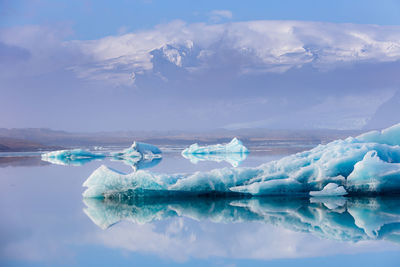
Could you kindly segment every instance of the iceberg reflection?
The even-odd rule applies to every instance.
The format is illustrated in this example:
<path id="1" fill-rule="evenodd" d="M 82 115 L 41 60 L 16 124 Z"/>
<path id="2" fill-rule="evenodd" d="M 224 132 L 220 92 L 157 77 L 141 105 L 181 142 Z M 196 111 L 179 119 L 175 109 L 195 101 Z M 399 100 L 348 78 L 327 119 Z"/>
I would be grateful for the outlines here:
<path id="1" fill-rule="evenodd" d="M 186 154 L 182 153 L 182 156 L 187 159 L 189 159 L 191 163 L 196 164 L 201 161 L 210 161 L 219 162 L 217 163 L 224 161 L 228 163 L 234 167 L 238 167 L 242 161 L 244 161 L 247 157 L 248 153 L 240 153 L 220 154 Z"/>
<path id="2" fill-rule="evenodd" d="M 113 157 L 109 159 L 112 161 L 120 162 L 131 167 L 135 171 L 142 169 L 146 169 L 151 168 L 157 165 L 161 162 L 162 158 L 161 157 L 157 158 L 149 158 L 151 159 L 143 158 L 121 158 Z M 107 157 L 96 156 L 98 157 L 76 158 L 70 158 L 66 157 L 60 158 L 42 157 L 41 160 L 52 164 L 68 166 L 81 166 L 86 164 L 95 160 L 100 161 L 104 160 Z"/>
<path id="3" fill-rule="evenodd" d="M 134 171 L 153 167 L 161 161 L 162 157 L 162 153 L 160 149 L 153 145 L 139 142 L 134 142 L 130 147 L 119 152 L 106 152 L 100 153 L 98 152 L 94 153 L 90 151 L 81 149 L 61 150 L 44 153 L 40 156 L 43 161 L 58 165 L 73 166 L 81 166 L 94 160 L 103 160 L 107 158 L 111 159 L 113 161 L 118 161 L 123 163 L 132 167 Z M 104 148 L 95 146 L 94 150 L 101 150 Z"/>
<path id="4" fill-rule="evenodd" d="M 162 158 L 161 157 L 159 158 L 152 158 L 148 159 L 140 158 L 111 158 L 112 162 L 113 161 L 121 162 L 129 166 L 134 170 L 132 171 L 136 171 L 140 169 L 146 169 L 151 168 L 157 165 L 161 162 Z"/>
<path id="5" fill-rule="evenodd" d="M 273 225 L 298 232 L 309 233 L 325 239 L 356 242 L 364 240 L 377 240 L 384 239 L 400 243 L 400 198 L 393 197 L 363 198 L 330 197 L 316 198 L 283 198 L 279 197 L 257 198 L 223 198 L 201 197 L 175 198 L 139 198 L 126 195 L 118 197 L 105 199 L 84 199 L 86 207 L 84 211 L 91 220 L 102 229 L 106 229 L 122 220 L 127 220 L 139 224 L 146 224 L 151 222 L 164 220 L 174 217 L 184 217 L 200 221 L 207 220 L 216 223 L 227 223 L 260 222 Z"/>
<path id="6" fill-rule="evenodd" d="M 61 165 L 80 166 L 94 160 L 100 160 L 104 159 L 107 155 L 100 153 L 93 153 L 89 151 L 81 149 L 74 149 L 70 150 L 61 150 L 44 153 L 40 156 L 42 160 L 53 164 Z"/>

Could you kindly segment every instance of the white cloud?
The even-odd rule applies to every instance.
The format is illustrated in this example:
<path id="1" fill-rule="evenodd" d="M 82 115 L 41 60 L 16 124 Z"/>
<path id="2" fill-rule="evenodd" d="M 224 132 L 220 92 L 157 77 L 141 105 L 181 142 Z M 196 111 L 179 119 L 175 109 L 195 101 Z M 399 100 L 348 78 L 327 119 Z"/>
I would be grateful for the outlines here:
<path id="1" fill-rule="evenodd" d="M 385 62 L 396 61 L 400 59 L 400 26 L 384 26 L 291 21 L 254 21 L 212 25 L 200 23 L 196 24 L 187 24 L 181 21 L 176 21 L 171 23 L 158 26 L 151 30 L 132 33 L 116 36 L 109 36 L 98 40 L 65 42 L 65 46 L 74 46 L 92 59 L 91 65 L 83 67 L 92 70 L 86 74 L 79 66 L 80 76 L 90 78 L 97 77 L 92 73 L 121 71 L 126 73 L 153 71 L 153 61 L 158 59 L 151 52 L 159 50 L 167 60 L 176 66 L 190 70 L 196 69 L 196 65 L 207 64 L 207 60 L 213 60 L 217 55 L 227 51 L 240 55 L 243 59 L 239 64 L 243 74 L 265 72 L 274 72 L 279 73 L 308 64 L 320 69 L 332 68 L 339 65 L 360 62 Z M 187 60 L 188 56 L 187 50 L 195 55 L 195 59 Z"/>
<path id="2" fill-rule="evenodd" d="M 98 231 L 87 236 L 87 240 L 96 244 L 100 243 L 108 247 L 127 250 L 134 252 L 155 254 L 160 257 L 171 259 L 179 262 L 186 261 L 191 258 L 201 258 L 218 257 L 234 259 L 260 259 L 265 260 L 289 258 L 319 257 L 331 255 L 359 253 L 364 253 L 372 251 L 387 250 L 390 245 L 383 241 L 362 241 L 355 243 L 320 239 L 305 233 L 297 232 L 262 223 L 248 223 L 226 224 L 193 221 L 186 218 L 175 218 L 159 224 L 151 223 L 142 225 L 126 222 L 122 222 L 104 231 Z M 178 226 L 180 230 L 174 231 L 168 230 Z"/>
<path id="3" fill-rule="evenodd" d="M 109 81 L 115 84 L 133 84 L 132 74 L 152 73 L 155 61 L 166 60 L 177 67 L 192 72 L 206 70 L 221 64 L 237 67 L 241 75 L 269 72 L 280 73 L 309 64 L 318 69 L 324 70 L 347 64 L 362 62 L 391 62 L 400 60 L 400 26 L 385 26 L 293 21 L 252 21 L 221 24 L 207 24 L 203 23 L 189 24 L 182 21 L 173 22 L 156 26 L 153 29 L 109 36 L 95 40 L 62 41 L 63 34 L 35 26 L 31 26 L 2 30 L 0 41 L 6 44 L 28 49 L 31 54 L 31 65 L 27 64 L 26 71 L 40 71 L 39 65 L 52 70 L 58 67 L 75 71 L 79 77 L 91 80 Z M 211 13 L 229 18 L 231 13 L 225 10 L 216 10 Z"/>

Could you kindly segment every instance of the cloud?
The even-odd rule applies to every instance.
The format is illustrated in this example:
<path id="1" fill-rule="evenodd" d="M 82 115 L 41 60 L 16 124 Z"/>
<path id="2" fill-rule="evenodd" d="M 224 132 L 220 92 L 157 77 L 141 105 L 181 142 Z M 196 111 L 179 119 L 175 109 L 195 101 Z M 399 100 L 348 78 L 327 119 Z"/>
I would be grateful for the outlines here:
<path id="1" fill-rule="evenodd" d="M 3 43 L 0 42 L 0 61 L 4 63 L 8 63 L 16 61 L 24 61 L 30 58 L 30 52 L 23 48 L 21 48 L 17 46 L 7 45 Z"/>
<path id="2" fill-rule="evenodd" d="M 105 231 L 98 231 L 87 236 L 87 240 L 96 244 L 100 243 L 111 248 L 123 249 L 129 251 L 150 254 L 180 262 L 186 261 L 193 258 L 202 258 L 217 257 L 235 259 L 260 259 L 264 260 L 296 258 L 330 256 L 340 254 L 363 253 L 385 249 L 385 243 L 377 241 L 363 241 L 356 243 L 342 242 L 339 247 L 336 241 L 320 239 L 304 233 L 296 232 L 262 223 L 250 223 L 224 224 L 205 222 L 198 222 L 188 219 L 177 218 L 162 223 L 162 225 L 153 223 L 141 225 L 122 222 Z M 175 232 L 169 230 L 175 228 Z M 231 234 L 226 235 L 227 231 Z"/>
<path id="3" fill-rule="evenodd" d="M 214 22 L 218 22 L 224 19 L 232 19 L 233 15 L 231 11 L 227 10 L 213 10 L 209 13 L 210 21 Z"/>
<path id="4" fill-rule="evenodd" d="M 170 68 L 178 68 L 190 73 L 213 69 L 220 66 L 236 67 L 239 75 L 248 75 L 268 73 L 284 73 L 292 69 L 310 65 L 314 68 L 324 71 L 341 66 L 363 62 L 392 62 L 400 59 L 400 26 L 383 26 L 295 21 L 252 21 L 221 24 L 208 24 L 202 23 L 188 24 L 182 21 L 175 21 L 157 26 L 153 29 L 109 36 L 94 40 L 62 41 L 64 31 L 32 26 L 3 30 L 0 40 L 5 46 L 15 46 L 29 51 L 36 66 L 47 66 L 52 69 L 56 67 L 74 71 L 79 78 L 104 81 L 122 85 L 132 85 L 134 80 L 131 78 L 150 73 L 165 76 L 154 71 L 154 65 L 161 61 L 170 62 Z M 215 10 L 210 13 L 228 19 L 232 14 L 226 10 Z M 63 59 L 55 62 L 54 57 Z"/>
<path id="5" fill-rule="evenodd" d="M 2 84 L 2 94 L 6 100 L 0 109 L 13 116 L 3 116 L 2 123 L 8 127 L 42 126 L 66 129 L 67 125 L 74 125 L 75 129 L 101 129 L 112 127 L 122 129 L 210 129 L 228 126 L 232 128 L 249 127 L 293 128 L 359 128 L 365 126 L 384 101 L 387 112 L 380 111 L 379 122 L 386 124 L 396 120 L 395 115 L 398 110 L 397 102 L 389 101 L 385 94 L 387 89 L 392 92 L 399 89 L 400 79 L 398 72 L 400 65 L 400 26 L 385 26 L 293 21 L 251 21 L 214 24 L 200 23 L 189 24 L 182 21 L 173 21 L 150 29 L 113 35 L 93 40 L 68 40 L 69 28 L 31 25 L 0 29 L 0 56 L 8 60 L 0 60 L 0 80 Z M 126 119 L 120 114 L 141 114 L 135 117 L 135 123 L 126 126 Z M 113 101 L 113 109 L 99 110 L 93 99 L 106 105 Z M 59 104 L 68 105 L 75 102 L 75 108 L 64 114 Z M 89 106 L 99 114 L 95 118 L 87 111 Z M 53 117 L 47 117 L 48 110 L 56 110 Z M 103 117 L 111 118 L 105 127 Z M 43 101 L 51 96 L 52 101 Z M 85 121 L 92 121 L 90 127 Z M 66 118 L 61 122 L 60 117 Z M 269 101 L 255 101 L 261 99 Z"/>
<path id="6" fill-rule="evenodd" d="M 346 130 L 355 129 L 363 129 L 375 114 L 378 109 L 387 101 L 395 95 L 396 89 L 384 89 L 371 92 L 365 92 L 361 95 L 353 95 L 349 94 L 344 96 L 334 96 L 332 95 L 321 98 L 321 100 L 314 104 L 301 110 L 296 110 L 289 115 L 292 119 L 291 127 L 296 128 L 304 128 L 313 129 L 317 128 Z M 253 128 L 276 128 L 283 127 L 278 124 L 286 118 L 289 114 L 283 114 L 266 119 L 254 121 L 249 121 L 238 123 L 227 124 L 222 128 L 230 129 Z"/>
<path id="7" fill-rule="evenodd" d="M 232 62 L 227 65 L 236 64 L 242 75 L 270 72 L 275 73 L 283 73 L 293 68 L 299 68 L 308 64 L 320 70 L 328 70 L 336 67 L 359 62 L 388 62 L 400 60 L 400 26 L 385 26 L 289 21 L 258 21 L 240 22 L 225 24 L 187 24 L 181 21 L 175 21 L 168 24 L 160 25 L 151 30 L 137 32 L 88 41 L 74 41 L 64 44 L 68 46 L 73 46 L 92 59 L 89 65 L 75 67 L 80 77 L 97 78 L 96 74 L 100 72 L 117 72 L 142 74 L 153 70 L 154 63 L 163 58 L 177 67 L 187 70 L 201 70 L 214 67 L 215 63 L 223 64 L 222 60 L 215 62 L 216 56 L 228 52 L 241 58 L 240 62 Z M 156 57 L 154 51 L 159 51 Z"/>
<path id="8" fill-rule="evenodd" d="M 0 56 L 8 60 L 0 60 L 0 68 L 4 68 L 3 72 L 20 77 L 25 76 L 40 75 L 57 70 L 61 70 L 73 64 L 83 64 L 82 58 L 86 56 L 81 54 L 80 51 L 62 41 L 71 34 L 71 30 L 68 26 L 60 25 L 56 27 L 32 25 L 27 25 L 0 29 Z M 4 73 L 0 73 L 0 77 L 4 75 Z"/>

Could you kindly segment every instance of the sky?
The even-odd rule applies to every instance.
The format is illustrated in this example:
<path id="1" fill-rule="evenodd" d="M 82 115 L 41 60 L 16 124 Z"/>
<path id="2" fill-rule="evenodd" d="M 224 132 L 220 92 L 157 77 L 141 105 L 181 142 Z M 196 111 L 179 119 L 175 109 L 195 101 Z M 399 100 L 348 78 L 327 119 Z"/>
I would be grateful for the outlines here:
<path id="1" fill-rule="evenodd" d="M 400 96 L 400 1 L 315 1 L 121 1 L 18 1 L 0 0 L 0 128 L 41 127 L 72 131 L 154 130 L 198 130 L 256 128 L 287 129 L 368 129 L 385 127 L 399 122 Z"/>

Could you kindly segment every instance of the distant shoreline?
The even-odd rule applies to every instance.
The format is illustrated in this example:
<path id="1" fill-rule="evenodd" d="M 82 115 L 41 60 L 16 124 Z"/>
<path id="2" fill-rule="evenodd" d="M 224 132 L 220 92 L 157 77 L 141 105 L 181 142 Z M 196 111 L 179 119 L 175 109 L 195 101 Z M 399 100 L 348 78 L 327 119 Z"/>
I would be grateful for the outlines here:
<path id="1" fill-rule="evenodd" d="M 28 140 L 19 139 L 7 137 L 0 137 L 0 152 L 32 152 L 53 150 L 57 150 L 65 148 L 63 146 L 59 146 L 43 145 L 43 144 Z"/>
<path id="2" fill-rule="evenodd" d="M 0 152 L 25 152 L 48 151 L 73 148 L 78 147 L 101 146 L 128 146 L 134 141 L 138 141 L 158 145 L 189 145 L 194 143 L 198 143 L 202 145 L 229 142 L 233 137 L 237 137 L 246 145 L 262 145 L 280 146 L 285 143 L 290 146 L 299 143 L 303 144 L 307 143 L 312 144 L 326 143 L 333 140 L 347 138 L 345 137 L 358 135 L 361 131 L 327 130 L 322 129 L 314 130 L 286 130 L 252 129 L 228 130 L 223 129 L 199 133 L 189 132 L 170 131 L 162 132 L 129 132 L 131 131 L 119 132 L 81 133 L 75 133 L 36 128 L 8 129 L 0 128 Z"/>

